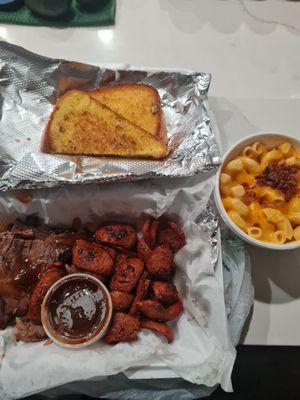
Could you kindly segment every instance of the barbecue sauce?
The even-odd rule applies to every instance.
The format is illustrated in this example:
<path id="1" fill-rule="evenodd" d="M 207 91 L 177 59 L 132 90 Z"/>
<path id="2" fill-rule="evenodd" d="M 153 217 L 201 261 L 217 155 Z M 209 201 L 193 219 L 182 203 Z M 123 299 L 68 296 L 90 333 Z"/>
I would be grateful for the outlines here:
<path id="1" fill-rule="evenodd" d="M 78 343 L 83 342 L 87 340 L 94 335 L 105 322 L 108 314 L 107 298 L 105 292 L 94 281 L 76 276 L 63 282 L 52 293 L 48 300 L 49 320 L 54 330 L 62 338 L 74 340 Z"/>
<path id="2" fill-rule="evenodd" d="M 45 247 L 45 252 L 44 256 L 38 249 L 34 250 L 36 254 L 32 255 L 29 251 L 26 257 L 23 256 L 25 245 L 21 248 L 16 247 L 14 259 L 10 264 L 11 273 L 14 284 L 17 289 L 24 290 L 28 293 L 30 293 L 43 274 L 57 261 L 69 262 L 68 257 L 70 258 L 71 250 L 76 240 L 87 237 L 81 233 L 65 233 L 58 235 L 50 234 L 47 240 L 50 241 L 51 235 L 53 235 L 53 241 L 49 245 Z M 26 241 L 30 249 L 32 240 Z"/>
<path id="3" fill-rule="evenodd" d="M 14 283 L 17 288 L 25 291 L 30 293 L 45 271 L 48 269 L 49 265 L 42 261 L 38 263 L 32 262 L 28 259 L 24 259 L 20 256 L 16 258 L 15 265 L 13 269 L 13 279 Z"/>

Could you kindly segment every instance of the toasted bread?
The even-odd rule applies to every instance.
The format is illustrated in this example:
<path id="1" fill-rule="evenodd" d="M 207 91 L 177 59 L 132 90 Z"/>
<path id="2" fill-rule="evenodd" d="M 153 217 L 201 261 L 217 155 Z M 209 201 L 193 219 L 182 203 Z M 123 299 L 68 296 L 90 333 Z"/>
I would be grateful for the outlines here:
<path id="1" fill-rule="evenodd" d="M 162 112 L 160 104 L 160 98 L 156 89 L 149 85 L 141 84 L 133 84 L 121 84 L 116 86 L 99 88 L 90 92 L 91 96 L 117 113 L 131 122 L 148 132 L 154 137 L 159 138 L 165 133 L 161 131 L 163 130 L 162 116 Z"/>
<path id="2" fill-rule="evenodd" d="M 42 151 L 50 153 L 65 154 L 113 155 L 128 157 L 141 157 L 162 158 L 167 155 L 167 146 L 164 140 L 154 138 L 151 134 L 131 123 L 107 107 L 91 97 L 88 93 L 78 90 L 73 90 L 68 92 L 59 99 L 48 123 L 45 133 L 44 141 L 42 147 Z"/>

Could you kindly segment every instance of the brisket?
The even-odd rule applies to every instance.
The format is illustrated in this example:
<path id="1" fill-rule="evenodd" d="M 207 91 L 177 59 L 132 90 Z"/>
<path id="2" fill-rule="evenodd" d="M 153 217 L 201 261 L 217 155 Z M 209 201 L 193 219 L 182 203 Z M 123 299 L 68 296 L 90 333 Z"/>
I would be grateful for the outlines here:
<path id="1" fill-rule="evenodd" d="M 10 229 L 0 232 L 0 329 L 2 329 L 17 316 L 22 316 L 26 314 L 28 305 L 28 297 L 36 284 L 42 275 L 54 262 L 61 261 L 65 262 L 70 256 L 72 246 L 76 240 L 84 236 L 79 233 L 56 233 L 56 230 L 45 226 L 29 226 L 19 221 L 15 223 L 10 225 Z"/>

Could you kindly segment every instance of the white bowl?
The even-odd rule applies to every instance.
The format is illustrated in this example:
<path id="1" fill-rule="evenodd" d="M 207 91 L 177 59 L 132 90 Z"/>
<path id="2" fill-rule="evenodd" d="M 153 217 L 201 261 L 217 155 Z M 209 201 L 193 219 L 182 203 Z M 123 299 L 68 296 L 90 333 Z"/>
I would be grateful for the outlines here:
<path id="1" fill-rule="evenodd" d="M 267 146 L 275 146 L 285 141 L 290 141 L 297 150 L 300 150 L 300 141 L 293 137 L 284 134 L 274 133 L 258 133 L 246 137 L 239 141 L 226 152 L 221 165 L 216 176 L 214 195 L 216 206 L 224 222 L 234 233 L 242 239 L 256 246 L 267 249 L 278 250 L 288 250 L 300 247 L 300 241 L 294 241 L 283 244 L 275 244 L 258 240 L 250 236 L 240 229 L 231 219 L 228 215 L 222 203 L 220 192 L 220 175 L 223 168 L 228 162 L 240 155 L 242 150 L 247 146 L 255 142 L 260 142 Z"/>

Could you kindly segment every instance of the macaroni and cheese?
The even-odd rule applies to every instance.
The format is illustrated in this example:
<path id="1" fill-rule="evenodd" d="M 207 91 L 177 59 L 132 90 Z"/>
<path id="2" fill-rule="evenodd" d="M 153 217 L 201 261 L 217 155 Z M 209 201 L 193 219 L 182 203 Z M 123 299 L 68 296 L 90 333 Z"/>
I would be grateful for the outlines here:
<path id="1" fill-rule="evenodd" d="M 220 188 L 223 205 L 233 222 L 241 229 L 249 235 L 258 240 L 279 244 L 300 239 L 300 152 L 293 148 L 292 143 L 286 142 L 272 148 L 267 147 L 261 143 L 256 142 L 249 146 L 245 147 L 239 156 L 226 164 L 220 176 Z"/>

